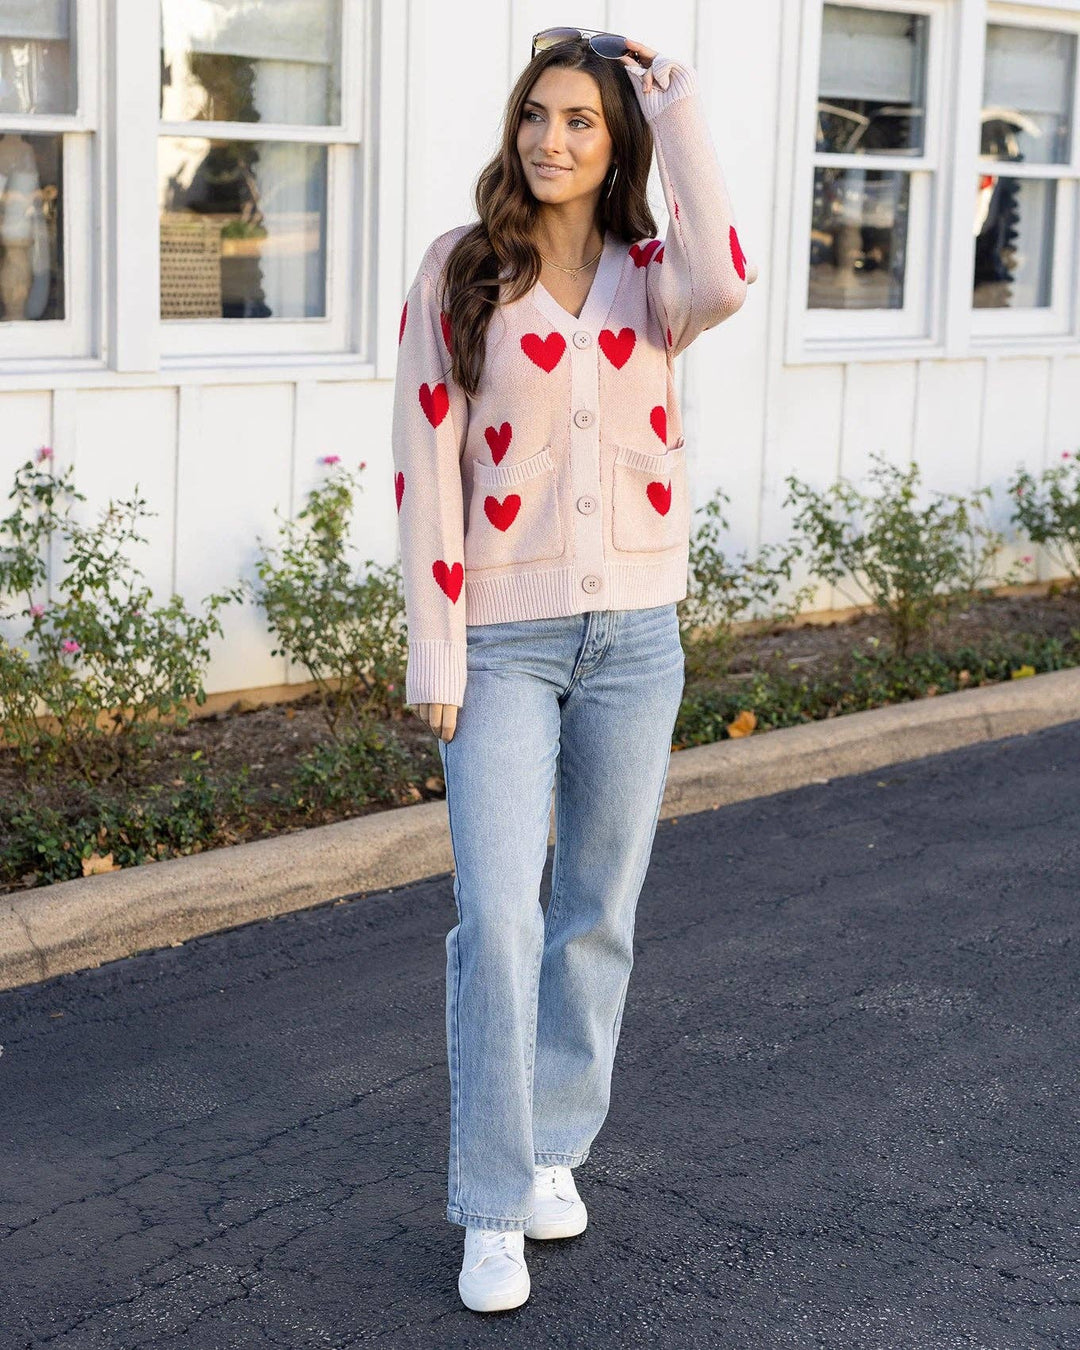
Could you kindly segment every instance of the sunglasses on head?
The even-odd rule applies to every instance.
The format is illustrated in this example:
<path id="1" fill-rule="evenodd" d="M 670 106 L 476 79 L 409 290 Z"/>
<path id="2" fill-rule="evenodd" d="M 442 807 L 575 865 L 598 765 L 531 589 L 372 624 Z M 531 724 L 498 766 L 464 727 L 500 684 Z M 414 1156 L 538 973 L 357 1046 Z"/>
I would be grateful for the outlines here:
<path id="1" fill-rule="evenodd" d="M 632 54 L 629 49 L 623 36 L 600 31 L 563 27 L 554 27 L 533 35 L 531 58 L 535 57 L 538 52 L 563 43 L 581 40 L 588 40 L 589 46 L 600 56 L 613 59 Z"/>

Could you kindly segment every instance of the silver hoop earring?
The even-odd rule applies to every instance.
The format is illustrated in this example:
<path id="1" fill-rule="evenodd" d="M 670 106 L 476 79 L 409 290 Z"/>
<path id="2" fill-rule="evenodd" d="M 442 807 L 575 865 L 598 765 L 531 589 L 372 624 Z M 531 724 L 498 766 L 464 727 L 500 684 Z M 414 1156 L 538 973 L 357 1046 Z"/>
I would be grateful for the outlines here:
<path id="1" fill-rule="evenodd" d="M 611 181 L 605 197 L 610 197 L 611 192 L 615 182 L 618 172 L 618 166 L 616 165 L 612 176 Z"/>

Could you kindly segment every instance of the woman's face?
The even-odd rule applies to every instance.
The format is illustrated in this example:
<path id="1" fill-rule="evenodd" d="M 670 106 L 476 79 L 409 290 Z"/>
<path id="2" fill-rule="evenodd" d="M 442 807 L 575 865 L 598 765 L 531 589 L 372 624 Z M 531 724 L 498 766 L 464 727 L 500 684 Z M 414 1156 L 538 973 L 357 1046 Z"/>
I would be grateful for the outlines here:
<path id="1" fill-rule="evenodd" d="M 536 80 L 523 107 L 516 144 L 530 189 L 541 203 L 559 204 L 600 190 L 612 158 L 612 140 L 603 117 L 599 86 L 590 73 L 551 65 Z M 537 167 L 541 163 L 559 166 L 548 172 Z"/>

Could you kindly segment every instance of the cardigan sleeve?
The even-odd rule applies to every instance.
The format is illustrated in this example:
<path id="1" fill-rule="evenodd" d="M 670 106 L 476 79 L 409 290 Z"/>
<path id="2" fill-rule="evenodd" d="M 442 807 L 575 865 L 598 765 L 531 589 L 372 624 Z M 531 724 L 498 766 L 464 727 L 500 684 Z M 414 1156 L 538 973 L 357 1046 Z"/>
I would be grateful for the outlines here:
<path id="1" fill-rule="evenodd" d="M 467 429 L 468 405 L 464 391 L 450 378 L 450 321 L 440 309 L 430 248 L 407 294 L 400 321 L 392 423 L 392 446 L 408 645 L 405 702 L 413 705 L 425 702 L 462 705 L 466 678 L 463 493 L 460 464 Z"/>
<path id="2" fill-rule="evenodd" d="M 644 93 L 642 67 L 627 65 L 641 109 L 653 134 L 658 169 L 670 218 L 662 246 L 656 249 L 645 270 L 649 302 L 669 335 L 669 346 L 674 357 L 698 335 L 735 314 L 745 302 L 748 285 L 757 279 L 759 268 L 744 257 L 724 174 L 719 163 L 699 94 L 696 70 L 687 65 L 657 54 L 651 64 L 655 85 Z"/>

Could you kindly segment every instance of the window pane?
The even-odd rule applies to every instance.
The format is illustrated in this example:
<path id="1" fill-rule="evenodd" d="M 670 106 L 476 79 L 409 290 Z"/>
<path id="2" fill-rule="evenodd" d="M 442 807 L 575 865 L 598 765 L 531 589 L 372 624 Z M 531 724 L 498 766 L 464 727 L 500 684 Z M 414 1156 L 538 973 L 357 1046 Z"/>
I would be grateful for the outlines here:
<path id="1" fill-rule="evenodd" d="M 819 85 L 817 151 L 843 153 L 923 153 L 924 139 L 926 65 L 929 22 L 927 16 L 826 4 L 824 8 Z"/>
<path id="2" fill-rule="evenodd" d="M 0 0 L 0 112 L 19 113 L 67 114 L 76 111 L 74 66 L 73 15 L 69 0 Z"/>
<path id="3" fill-rule="evenodd" d="M 161 223 L 161 318 L 300 318 L 325 316 L 327 148 L 299 143 L 234 141 L 165 137 L 158 140 Z"/>
<path id="4" fill-rule="evenodd" d="M 1048 30 L 990 24 L 987 31 L 986 67 L 982 121 L 981 153 L 1003 160 L 1066 164 L 1070 158 L 1070 130 L 1077 42 L 1075 36 Z"/>
<path id="5" fill-rule="evenodd" d="M 209 120 L 331 126 L 340 122 L 340 0 L 162 0 L 161 117 L 167 121 Z"/>
<path id="6" fill-rule="evenodd" d="M 62 135 L 33 136 L 9 133 L 0 136 L 0 317 L 5 322 L 64 318 L 64 283 L 62 253 Z"/>
<path id="7" fill-rule="evenodd" d="M 810 308 L 867 309 L 898 309 L 903 307 L 905 263 L 910 184 L 908 173 L 879 170 L 820 168 L 815 171 L 808 304 Z"/>
<path id="8" fill-rule="evenodd" d="M 1048 307 L 1051 302 L 1052 262 L 1055 228 L 1056 181 L 1007 178 L 987 174 L 980 179 L 977 198 L 974 294 L 973 305 L 978 308 L 1023 307 Z"/>

